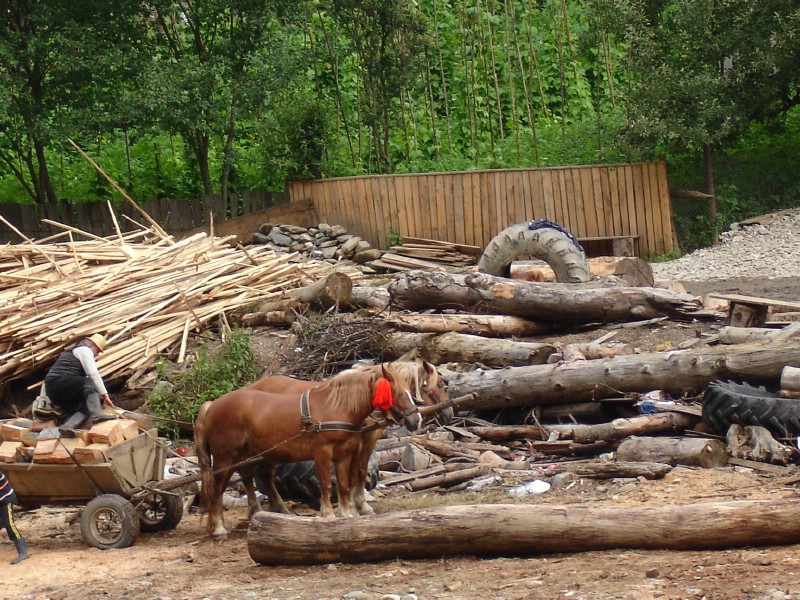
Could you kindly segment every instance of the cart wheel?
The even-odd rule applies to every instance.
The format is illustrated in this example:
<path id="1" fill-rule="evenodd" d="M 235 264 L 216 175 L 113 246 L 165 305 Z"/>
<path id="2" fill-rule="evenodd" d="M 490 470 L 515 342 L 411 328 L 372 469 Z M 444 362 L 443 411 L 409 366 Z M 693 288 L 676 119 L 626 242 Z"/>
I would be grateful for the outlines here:
<path id="1" fill-rule="evenodd" d="M 92 499 L 81 512 L 80 525 L 82 535 L 85 541 L 89 546 L 101 549 L 124 548 L 132 546 L 138 537 L 140 527 L 138 517 L 132 503 L 123 497 L 115 494 L 105 494 Z"/>
<path id="2" fill-rule="evenodd" d="M 141 532 L 155 532 L 175 529 L 182 519 L 183 513 L 183 502 L 180 495 L 172 494 L 162 494 L 154 492 L 146 495 L 137 506 Z"/>

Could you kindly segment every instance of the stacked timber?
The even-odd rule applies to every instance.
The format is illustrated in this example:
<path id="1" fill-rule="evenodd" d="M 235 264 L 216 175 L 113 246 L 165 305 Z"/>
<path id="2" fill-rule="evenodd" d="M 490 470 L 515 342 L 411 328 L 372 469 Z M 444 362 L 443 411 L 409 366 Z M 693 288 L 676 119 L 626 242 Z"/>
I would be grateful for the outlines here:
<path id="1" fill-rule="evenodd" d="M 420 238 L 406 237 L 402 244 L 393 246 L 378 260 L 369 263 L 374 268 L 381 268 L 393 271 L 402 271 L 412 269 L 440 269 L 444 267 L 462 267 L 475 265 L 482 252 L 482 248 L 474 246 Z"/>
<path id="2" fill-rule="evenodd" d="M 75 438 L 61 438 L 54 435 L 54 428 L 42 427 L 40 423 L 23 418 L 0 421 L 0 462 L 10 463 L 66 464 L 85 463 L 93 464 L 106 462 L 106 452 L 112 447 L 142 435 L 148 435 L 140 429 L 137 421 L 129 419 L 117 419 L 100 422 L 87 429 L 77 429 Z"/>
<path id="3" fill-rule="evenodd" d="M 96 332 L 108 337 L 109 347 L 98 358 L 98 368 L 108 383 L 126 379 L 130 388 L 151 369 L 159 355 L 177 356 L 178 363 L 184 361 L 189 334 L 199 334 L 211 324 L 226 323 L 225 313 L 254 303 L 280 297 L 284 292 L 312 282 L 330 272 L 330 264 L 310 260 L 301 265 L 289 262 L 290 255 L 278 255 L 267 246 L 234 247 L 229 243 L 234 237 L 218 238 L 200 232 L 177 242 L 158 228 L 142 228 L 105 238 L 49 221 L 64 230 L 63 234 L 39 241 L 25 239 L 24 243 L 0 247 L 0 391 L 10 380 L 27 378 L 46 369 L 65 348 Z"/>

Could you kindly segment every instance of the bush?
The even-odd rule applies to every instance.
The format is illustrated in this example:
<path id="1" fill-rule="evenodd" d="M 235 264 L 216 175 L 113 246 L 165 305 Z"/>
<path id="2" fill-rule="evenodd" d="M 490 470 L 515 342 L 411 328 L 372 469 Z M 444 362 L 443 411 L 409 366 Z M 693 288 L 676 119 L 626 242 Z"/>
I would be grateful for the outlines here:
<path id="1" fill-rule="evenodd" d="M 234 329 L 228 339 L 218 348 L 211 353 L 204 344 L 198 349 L 197 358 L 191 368 L 184 372 L 170 374 L 168 364 L 164 361 L 157 365 L 159 380 L 170 385 L 156 385 L 148 395 L 147 404 L 153 414 L 167 424 L 160 427 L 166 435 L 177 438 L 184 423 L 186 427 L 193 422 L 200 406 L 206 401 L 215 399 L 233 390 L 249 384 L 257 377 L 258 371 L 249 337 L 242 329 Z"/>

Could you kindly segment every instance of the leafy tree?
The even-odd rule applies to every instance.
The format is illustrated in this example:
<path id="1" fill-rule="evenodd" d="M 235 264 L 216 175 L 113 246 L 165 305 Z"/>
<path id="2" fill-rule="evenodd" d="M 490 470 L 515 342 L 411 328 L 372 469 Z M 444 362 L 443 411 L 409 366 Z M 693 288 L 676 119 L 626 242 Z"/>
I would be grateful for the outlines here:
<path id="1" fill-rule="evenodd" d="M 426 35 L 427 27 L 419 13 L 415 13 L 409 1 L 385 0 L 328 0 L 326 7 L 350 41 L 357 59 L 361 85 L 360 102 L 363 112 L 363 119 L 371 134 L 371 150 L 378 172 L 391 172 L 390 140 L 396 117 L 398 102 L 403 91 L 415 87 L 420 59 L 429 41 Z"/>
<path id="2" fill-rule="evenodd" d="M 638 3 L 621 0 L 614 5 L 628 16 L 623 34 L 631 46 L 631 86 L 627 99 L 628 114 L 624 129 L 637 147 L 665 150 L 677 153 L 691 151 L 704 153 L 707 192 L 714 196 L 713 153 L 731 146 L 747 132 L 752 122 L 772 120 L 800 102 L 798 91 L 800 76 L 795 66 L 800 58 L 800 9 L 795 1 L 781 0 L 656 0 Z M 600 0 L 594 3 L 607 7 L 608 3 Z"/>
<path id="3" fill-rule="evenodd" d="M 47 150 L 51 146 L 65 143 L 67 135 L 76 133 L 76 125 L 94 124 L 115 113 L 115 88 L 137 64 L 135 52 L 121 52 L 129 40 L 137 37 L 140 5 L 133 0 L 122 0 L 112 3 L 101 0 L 12 0 L 5 3 L 0 18 L 0 87 L 3 101 L 0 107 L 0 163 L 19 181 L 29 198 L 37 202 L 56 201 L 56 194 L 48 162 Z"/>
<path id="4" fill-rule="evenodd" d="M 286 42 L 292 31 L 290 25 L 291 17 L 300 13 L 301 3 L 265 2 L 261 0 L 200 0 L 194 1 L 158 0 L 150 3 L 153 12 L 152 33 L 157 45 L 156 55 L 146 79 L 148 107 L 166 130 L 180 135 L 196 157 L 203 193 L 213 193 L 211 161 L 215 148 L 221 155 L 220 192 L 226 197 L 230 180 L 235 170 L 237 142 L 244 133 L 242 123 L 253 119 L 270 93 L 280 89 L 294 74 L 291 69 L 284 69 L 282 63 L 294 51 Z"/>

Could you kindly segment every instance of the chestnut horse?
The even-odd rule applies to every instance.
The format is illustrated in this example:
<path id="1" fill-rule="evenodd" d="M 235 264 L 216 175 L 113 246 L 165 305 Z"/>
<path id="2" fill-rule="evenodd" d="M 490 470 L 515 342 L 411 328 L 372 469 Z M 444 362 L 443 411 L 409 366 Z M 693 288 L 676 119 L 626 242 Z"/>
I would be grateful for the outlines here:
<path id="1" fill-rule="evenodd" d="M 418 357 L 415 361 L 396 361 L 391 363 L 392 367 L 409 387 L 418 404 L 432 405 L 445 402 L 448 398 L 445 385 L 434 365 Z M 350 486 L 352 503 L 359 514 L 374 514 L 373 508 L 365 500 L 365 489 L 370 457 L 385 428 L 376 426 L 361 433 L 361 448 L 358 455 L 357 470 Z M 267 392 L 286 390 L 299 394 L 309 389 L 322 385 L 325 382 L 313 382 L 280 375 L 262 377 L 248 387 Z M 262 470 L 267 491 L 271 511 L 288 513 L 288 510 L 275 486 L 275 467 Z M 441 411 L 443 423 L 448 423 L 452 420 L 453 409 L 449 407 Z M 248 491 L 248 504 L 251 508 L 259 506 L 255 496 Z M 375 369 L 380 367 L 356 367 L 356 369 Z M 373 419 L 368 419 L 367 424 L 375 423 Z"/>
<path id="2" fill-rule="evenodd" d="M 421 419 L 406 383 L 397 376 L 391 366 L 382 365 L 380 370 L 343 372 L 301 395 L 269 393 L 250 388 L 235 390 L 201 406 L 194 424 L 195 449 L 201 468 L 202 485 L 201 500 L 208 513 L 207 531 L 216 538 L 228 535 L 223 522 L 222 495 L 235 469 L 252 486 L 255 465 L 314 460 L 321 492 L 321 517 L 334 518 L 330 497 L 330 474 L 331 462 L 336 466 L 339 515 L 347 517 L 355 514 L 350 503 L 350 483 L 360 443 L 361 425 L 377 405 L 392 420 L 402 419 L 412 431 L 419 427 Z"/>

